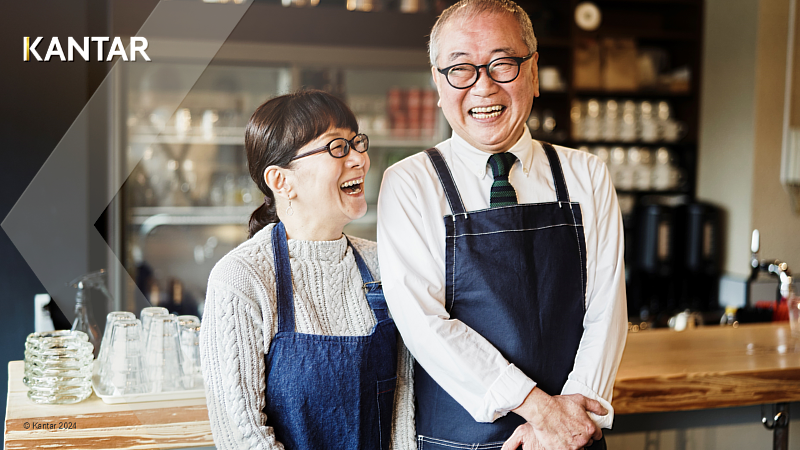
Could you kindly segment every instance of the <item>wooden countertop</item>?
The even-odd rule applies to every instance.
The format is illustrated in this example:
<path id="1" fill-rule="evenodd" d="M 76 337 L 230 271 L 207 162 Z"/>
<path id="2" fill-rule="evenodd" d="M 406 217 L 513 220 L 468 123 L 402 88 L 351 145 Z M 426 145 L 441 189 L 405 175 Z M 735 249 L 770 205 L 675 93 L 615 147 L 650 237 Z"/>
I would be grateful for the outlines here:
<path id="1" fill-rule="evenodd" d="M 617 414 L 687 410 L 782 402 L 800 401 L 800 341 L 791 339 L 788 325 L 758 324 L 731 328 L 709 327 L 679 332 L 668 330 L 652 330 L 629 334 L 625 351 L 615 384 L 613 405 Z M 75 405 L 37 405 L 26 397 L 27 388 L 22 383 L 23 361 L 9 362 L 9 387 L 4 440 L 6 449 L 58 448 L 63 449 L 106 449 L 178 448 L 212 446 L 213 442 L 204 399 L 107 405 L 94 394 L 88 399 Z M 42 430 L 41 423 L 58 427 L 60 423 L 74 423 L 75 429 Z"/>
<path id="2" fill-rule="evenodd" d="M 742 325 L 737 328 L 712 326 L 678 332 L 666 329 L 652 330 L 629 334 L 614 388 L 613 406 L 616 414 L 623 414 L 701 409 L 796 401 L 800 401 L 800 340 L 791 338 L 789 324 L 758 324 Z"/>
<path id="3" fill-rule="evenodd" d="M 43 405 L 32 402 L 27 396 L 27 388 L 22 382 L 24 367 L 24 361 L 10 361 L 9 366 L 9 387 L 5 420 L 4 444 L 6 450 L 17 449 L 137 449 L 201 447 L 214 445 L 209 422 L 205 398 L 123 404 L 106 404 L 93 393 L 87 400 L 71 405 Z"/>

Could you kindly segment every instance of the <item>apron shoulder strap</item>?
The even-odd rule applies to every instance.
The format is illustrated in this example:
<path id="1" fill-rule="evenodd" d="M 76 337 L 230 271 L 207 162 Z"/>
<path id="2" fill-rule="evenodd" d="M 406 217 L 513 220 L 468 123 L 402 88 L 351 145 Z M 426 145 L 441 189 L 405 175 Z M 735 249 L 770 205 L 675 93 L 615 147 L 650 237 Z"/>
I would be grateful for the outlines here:
<path id="1" fill-rule="evenodd" d="M 347 238 L 348 246 L 352 251 L 362 279 L 363 287 L 368 302 L 375 316 L 377 322 L 384 320 L 389 318 L 387 308 L 388 308 L 383 295 L 381 282 L 374 280 L 369 269 L 360 254 L 352 244 L 349 238 Z"/>
<path id="2" fill-rule="evenodd" d="M 570 201 L 569 195 L 567 189 L 562 167 L 557 153 L 552 144 L 542 141 L 540 142 L 544 149 L 549 162 L 557 195 L 557 200 L 560 204 L 562 202 L 569 203 Z"/>
<path id="3" fill-rule="evenodd" d="M 292 279 L 286 232 L 282 222 L 278 222 L 274 227 L 272 231 L 272 244 L 277 293 L 277 299 L 278 332 L 295 332 L 295 321 L 293 300 Z"/>
<path id="4" fill-rule="evenodd" d="M 458 190 L 456 186 L 451 172 L 438 149 L 433 147 L 424 151 L 431 160 L 441 183 L 444 189 L 447 200 L 453 215 L 465 214 L 466 210 Z"/>

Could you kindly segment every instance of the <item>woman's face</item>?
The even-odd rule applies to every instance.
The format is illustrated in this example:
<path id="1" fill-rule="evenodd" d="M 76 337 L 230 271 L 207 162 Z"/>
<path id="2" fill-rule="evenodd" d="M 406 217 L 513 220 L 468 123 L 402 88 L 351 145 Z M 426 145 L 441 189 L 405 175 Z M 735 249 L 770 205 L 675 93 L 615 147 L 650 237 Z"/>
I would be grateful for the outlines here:
<path id="1" fill-rule="evenodd" d="M 334 158 L 327 152 L 322 152 L 301 158 L 293 162 L 290 184 L 296 196 L 292 201 L 292 209 L 307 217 L 309 221 L 324 224 L 325 228 L 332 226 L 343 226 L 350 222 L 363 216 L 368 211 L 364 195 L 364 181 L 371 162 L 367 153 L 359 153 L 351 148 L 350 152 L 343 158 Z M 339 138 L 352 139 L 357 133 L 349 129 L 331 128 L 327 132 L 298 150 L 297 155 L 325 146 L 334 139 Z"/>

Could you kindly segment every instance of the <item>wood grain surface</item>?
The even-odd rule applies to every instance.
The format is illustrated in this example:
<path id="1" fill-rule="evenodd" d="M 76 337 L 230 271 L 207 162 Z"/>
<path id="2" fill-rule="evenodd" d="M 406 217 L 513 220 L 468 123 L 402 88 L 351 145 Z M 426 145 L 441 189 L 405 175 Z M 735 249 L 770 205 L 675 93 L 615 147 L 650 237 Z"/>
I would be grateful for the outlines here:
<path id="1" fill-rule="evenodd" d="M 751 324 L 735 328 L 713 326 L 679 332 L 668 330 L 652 330 L 636 333 L 629 333 L 626 347 L 616 380 L 612 404 L 616 414 L 688 410 L 795 401 L 800 400 L 800 341 L 791 338 L 788 324 Z"/>
<path id="2" fill-rule="evenodd" d="M 11 361 L 9 365 L 9 388 L 6 412 L 4 440 L 6 449 L 163 449 L 214 446 L 204 398 L 108 405 L 94 394 L 85 401 L 69 405 L 39 405 L 27 399 L 27 388 L 22 382 L 24 367 L 23 361 Z"/>
<path id="3" fill-rule="evenodd" d="M 679 332 L 668 330 L 652 330 L 629 334 L 614 388 L 613 405 L 617 414 L 674 411 L 796 401 L 800 401 L 800 341 L 791 339 L 788 325 L 758 324 L 733 328 L 709 327 Z M 93 394 L 88 400 L 72 405 L 37 405 L 27 398 L 27 389 L 22 382 L 24 362 L 15 360 L 9 364 L 9 387 L 4 440 L 6 449 L 128 449 L 179 448 L 213 446 L 205 399 L 179 400 L 108 405 Z M 55 427 L 65 422 L 74 424 L 75 429 L 48 430 L 50 423 Z"/>

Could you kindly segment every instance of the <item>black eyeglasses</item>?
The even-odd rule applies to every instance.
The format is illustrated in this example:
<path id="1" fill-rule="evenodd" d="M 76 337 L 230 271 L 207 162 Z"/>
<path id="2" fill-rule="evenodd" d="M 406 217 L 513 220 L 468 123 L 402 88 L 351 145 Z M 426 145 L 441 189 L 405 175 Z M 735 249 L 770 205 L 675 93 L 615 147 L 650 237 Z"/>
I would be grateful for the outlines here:
<path id="1" fill-rule="evenodd" d="M 342 158 L 348 155 L 351 148 L 360 153 L 363 153 L 367 151 L 369 147 L 369 139 L 367 135 L 363 134 L 358 134 L 353 138 L 349 140 L 342 138 L 335 138 L 326 145 L 296 156 L 291 160 L 294 160 L 326 151 L 334 158 Z"/>
<path id="2" fill-rule="evenodd" d="M 451 86 L 457 89 L 466 89 L 472 86 L 478 81 L 480 74 L 480 69 L 485 67 L 488 77 L 498 83 L 508 83 L 514 81 L 518 76 L 520 72 L 520 65 L 531 58 L 533 53 L 523 57 L 503 57 L 495 59 L 487 64 L 481 65 L 476 65 L 468 63 L 463 63 L 457 64 L 437 70 L 444 75 Z"/>

